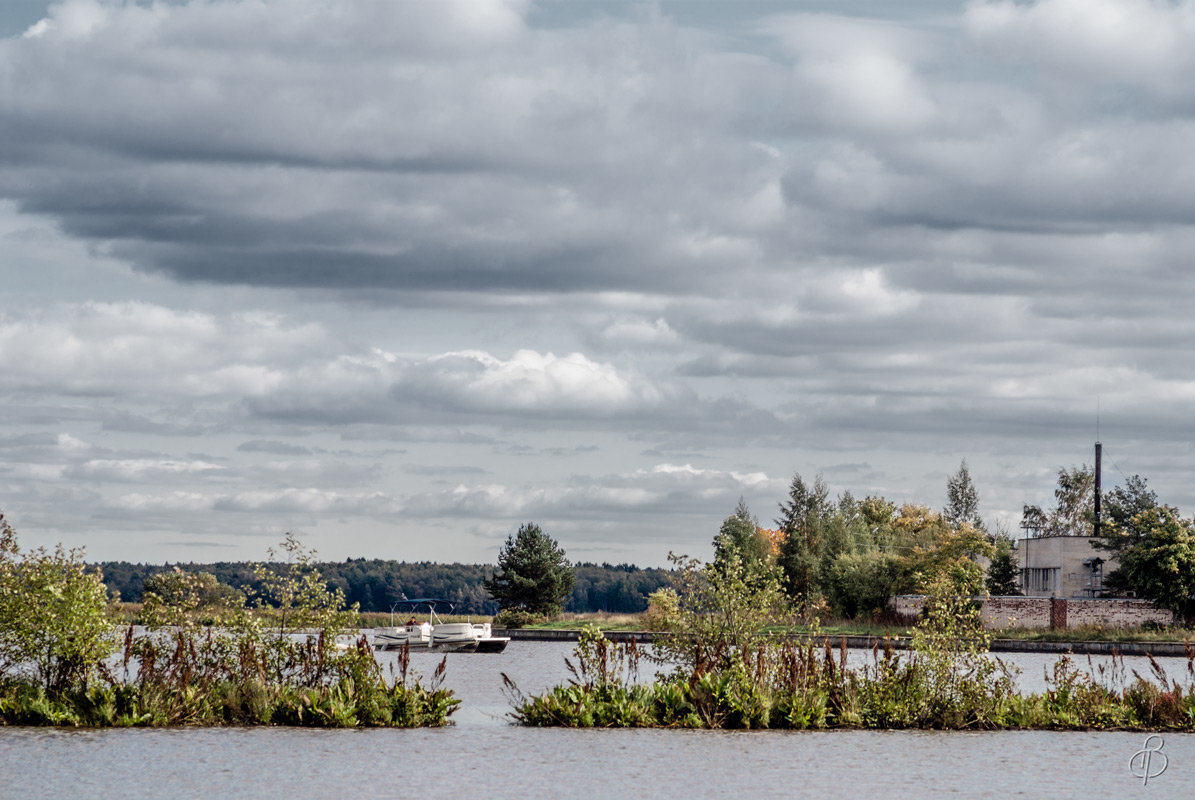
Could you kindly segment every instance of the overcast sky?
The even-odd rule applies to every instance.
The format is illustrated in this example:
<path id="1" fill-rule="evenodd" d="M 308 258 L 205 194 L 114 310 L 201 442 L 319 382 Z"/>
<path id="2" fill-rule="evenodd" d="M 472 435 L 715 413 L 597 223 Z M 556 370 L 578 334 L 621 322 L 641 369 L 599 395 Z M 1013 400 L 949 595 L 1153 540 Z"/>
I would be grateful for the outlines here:
<path id="1" fill-rule="evenodd" d="M 0 502 L 24 544 L 86 546 L 89 560 L 256 560 L 289 529 L 326 557 L 489 562 L 520 523 L 535 520 L 577 560 L 664 564 L 669 550 L 702 556 L 740 497 L 769 526 L 794 472 L 823 476 L 832 490 L 942 507 L 947 476 L 968 460 L 986 520 L 1016 530 L 1024 502 L 1049 504 L 1057 468 L 1091 461 L 1097 426 L 1105 447 L 1105 486 L 1140 472 L 1170 504 L 1195 511 L 1192 480 L 1195 203 L 1195 2 L 1116 0 L 659 3 L 504 0 L 210 0 L 170 3 L 6 0 L 0 15 Z"/>

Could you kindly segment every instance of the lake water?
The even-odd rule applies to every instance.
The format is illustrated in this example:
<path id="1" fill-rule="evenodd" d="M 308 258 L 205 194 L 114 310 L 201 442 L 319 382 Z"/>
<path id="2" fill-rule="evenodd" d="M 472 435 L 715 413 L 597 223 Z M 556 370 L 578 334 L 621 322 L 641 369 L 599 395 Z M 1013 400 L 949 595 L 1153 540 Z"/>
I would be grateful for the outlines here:
<path id="1" fill-rule="evenodd" d="M 1162 752 L 1168 760 L 1166 771 L 1145 784 L 1130 772 L 1129 759 L 1145 745 L 1146 734 L 1051 732 L 761 732 L 525 729 L 510 724 L 500 673 L 507 672 L 526 693 L 536 692 L 567 678 L 563 663 L 571 644 L 513 642 L 504 654 L 450 654 L 446 682 L 463 701 L 453 726 L 444 729 L 337 731 L 289 729 L 97 730 L 0 729 L 0 798 L 325 798 L 358 797 L 443 798 L 687 798 L 813 797 L 826 799 L 877 796 L 897 798 L 1085 798 L 1186 797 L 1195 793 L 1195 735 L 1165 734 Z M 1022 687 L 1039 692 L 1051 656 L 1017 654 L 1006 659 L 1022 667 Z M 423 675 L 431 675 L 440 657 L 415 653 L 411 662 Z M 1177 677 L 1186 667 L 1185 659 L 1163 661 Z M 1147 669 L 1142 659 L 1129 661 L 1130 668 Z M 860 662 L 870 654 L 852 651 L 851 660 Z M 1157 773 L 1162 757 L 1152 756 L 1152 772 Z"/>

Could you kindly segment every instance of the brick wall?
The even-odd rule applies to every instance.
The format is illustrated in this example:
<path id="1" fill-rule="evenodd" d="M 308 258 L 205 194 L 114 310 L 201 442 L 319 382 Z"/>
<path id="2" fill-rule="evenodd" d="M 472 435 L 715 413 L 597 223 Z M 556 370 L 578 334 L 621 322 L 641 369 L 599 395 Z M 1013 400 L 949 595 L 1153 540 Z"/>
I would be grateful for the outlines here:
<path id="1" fill-rule="evenodd" d="M 986 598 L 980 614 L 989 629 L 995 630 L 1011 627 L 1036 629 L 1051 627 L 1052 619 L 1056 627 L 1102 626 L 1107 627 L 1137 627 L 1149 621 L 1167 625 L 1173 622 L 1172 613 L 1156 608 L 1150 601 L 1134 599 L 1054 599 L 1050 598 L 1001 596 Z M 897 614 L 914 617 L 920 613 L 922 598 L 918 596 L 897 596 L 892 606 Z"/>
<path id="2" fill-rule="evenodd" d="M 994 630 L 1012 627 L 1038 629 L 1051 627 L 1051 605 L 1050 598 L 1036 598 L 1009 596 L 989 597 L 984 603 L 981 612 L 986 628 Z"/>
<path id="3" fill-rule="evenodd" d="M 1128 599 L 1068 599 L 1068 623 L 1071 627 L 1086 625 L 1101 625 L 1105 627 L 1128 627 L 1140 625 L 1147 621 L 1156 622 L 1160 624 L 1171 624 L 1174 620 L 1171 612 L 1156 608 L 1151 601 Z"/>

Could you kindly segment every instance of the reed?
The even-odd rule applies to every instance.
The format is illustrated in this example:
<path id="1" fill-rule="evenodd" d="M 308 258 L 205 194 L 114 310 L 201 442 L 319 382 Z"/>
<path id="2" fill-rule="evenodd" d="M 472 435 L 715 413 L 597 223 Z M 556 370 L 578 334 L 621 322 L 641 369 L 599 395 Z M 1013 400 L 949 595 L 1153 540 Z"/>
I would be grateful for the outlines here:
<path id="1" fill-rule="evenodd" d="M 587 630 L 569 662 L 571 680 L 536 696 L 526 696 L 504 675 L 515 721 L 526 726 L 735 728 L 740 729 L 1013 729 L 1195 731 L 1195 653 L 1189 647 L 1183 676 L 1171 676 L 1153 659 L 1147 675 L 1126 669 L 1123 659 L 1115 655 L 1109 665 L 1081 667 L 1067 656 L 1057 660 L 1044 692 L 1024 694 L 1015 692 L 1015 670 L 979 649 L 923 642 L 909 652 L 877 644 L 862 668 L 847 664 L 845 640 L 762 642 L 727 663 L 701 657 L 682 671 L 657 675 L 653 684 L 640 683 L 631 668 L 641 657 L 635 644 L 610 644 L 596 628 Z"/>
<path id="2" fill-rule="evenodd" d="M 93 659 L 71 671 L 72 681 L 35 681 L 36 674 L 13 669 L 0 673 L 0 724 L 81 726 L 293 725 L 328 727 L 391 726 L 435 726 L 447 724 L 459 701 L 442 684 L 446 661 L 442 661 L 426 687 L 405 656 L 390 676 L 384 674 L 364 636 L 348 637 L 349 626 L 356 621 L 356 607 L 346 608 L 342 592 L 329 588 L 312 564 L 312 553 L 288 533 L 282 544 L 282 559 L 255 567 L 258 588 L 246 588 L 245 594 L 209 603 L 210 576 L 175 570 L 158 580 L 137 612 L 149 631 L 136 636 L 132 624 L 126 627 L 121 650 L 109 657 L 115 646 L 106 633 Z"/>
<path id="3" fill-rule="evenodd" d="M 0 685 L 0 724 L 84 727 L 138 727 L 284 725 L 315 727 L 421 727 L 446 725 L 460 701 L 442 685 L 447 660 L 440 663 L 427 686 L 409 668 L 409 659 L 401 659 L 390 677 L 384 674 L 363 636 L 346 649 L 335 648 L 324 635 L 277 643 L 205 629 L 181 630 L 136 638 L 130 626 L 118 661 L 104 665 L 96 683 L 54 693 L 32 683 L 11 679 Z"/>

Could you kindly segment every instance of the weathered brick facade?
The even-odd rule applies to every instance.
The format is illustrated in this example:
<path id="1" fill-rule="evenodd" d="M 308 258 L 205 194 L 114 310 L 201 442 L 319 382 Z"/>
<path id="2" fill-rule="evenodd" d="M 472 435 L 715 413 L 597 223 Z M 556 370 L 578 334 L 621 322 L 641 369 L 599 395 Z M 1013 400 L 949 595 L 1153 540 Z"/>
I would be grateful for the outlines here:
<path id="1" fill-rule="evenodd" d="M 1171 624 L 1174 618 L 1170 612 L 1155 607 L 1151 601 L 1135 599 L 1091 599 L 1001 596 L 986 598 L 980 611 L 987 628 L 997 630 L 1011 627 L 1037 629 L 1048 628 L 1062 629 L 1085 626 L 1124 627 L 1136 627 L 1148 622 Z M 897 614 L 914 617 L 920 613 L 922 597 L 908 595 L 894 598 L 893 607 Z"/>

